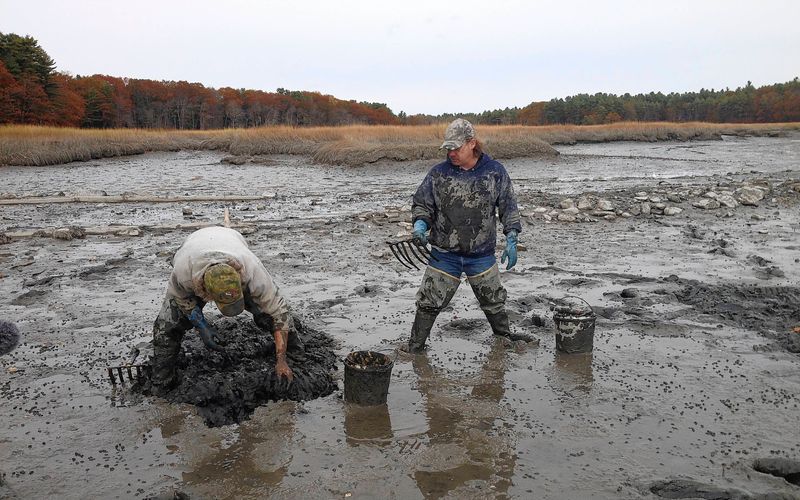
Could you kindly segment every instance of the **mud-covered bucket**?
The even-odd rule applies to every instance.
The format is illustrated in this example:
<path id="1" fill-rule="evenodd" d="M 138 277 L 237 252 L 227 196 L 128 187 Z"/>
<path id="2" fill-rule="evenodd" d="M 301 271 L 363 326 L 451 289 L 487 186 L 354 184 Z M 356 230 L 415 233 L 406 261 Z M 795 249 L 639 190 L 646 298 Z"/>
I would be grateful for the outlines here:
<path id="1" fill-rule="evenodd" d="M 560 304 L 553 307 L 553 319 L 557 329 L 556 336 L 556 350 L 563 353 L 583 353 L 592 352 L 595 327 L 596 316 L 591 307 L 586 301 L 577 297 L 566 297 Z"/>
<path id="2" fill-rule="evenodd" d="M 387 402 L 387 398 L 393 362 L 387 355 L 372 351 L 356 351 L 348 354 L 344 361 L 344 397 L 347 402 L 368 406 L 383 404 Z"/>

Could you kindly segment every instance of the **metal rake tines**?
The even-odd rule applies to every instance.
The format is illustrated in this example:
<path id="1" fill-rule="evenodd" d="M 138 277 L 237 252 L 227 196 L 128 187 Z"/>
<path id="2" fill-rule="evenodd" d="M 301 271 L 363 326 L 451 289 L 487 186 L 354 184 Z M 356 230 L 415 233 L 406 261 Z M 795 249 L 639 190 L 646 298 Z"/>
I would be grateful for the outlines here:
<path id="1" fill-rule="evenodd" d="M 410 269 L 414 268 L 419 270 L 419 267 L 415 264 L 415 260 L 427 266 L 430 260 L 438 261 L 438 259 L 432 255 L 426 246 L 419 243 L 413 238 L 396 242 L 386 241 L 395 257 L 406 267 Z"/>
<path id="2" fill-rule="evenodd" d="M 148 364 L 128 364 L 120 366 L 107 367 L 108 375 L 112 385 L 117 385 L 117 379 L 115 375 L 115 372 L 121 384 L 124 385 L 126 380 L 125 374 L 127 374 L 127 380 L 131 383 L 146 378 L 150 378 L 152 374 L 152 367 Z"/>

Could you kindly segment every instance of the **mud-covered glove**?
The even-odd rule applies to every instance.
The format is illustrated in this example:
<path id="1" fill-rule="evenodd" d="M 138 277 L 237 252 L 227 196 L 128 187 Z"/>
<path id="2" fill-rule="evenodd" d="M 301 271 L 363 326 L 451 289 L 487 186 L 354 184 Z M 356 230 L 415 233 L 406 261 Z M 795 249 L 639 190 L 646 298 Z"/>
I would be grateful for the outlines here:
<path id="1" fill-rule="evenodd" d="M 508 261 L 506 269 L 509 270 L 514 267 L 517 261 L 517 232 L 512 230 L 506 234 L 506 247 L 501 256 L 501 263 L 505 263 L 506 259 L 508 259 Z"/>
<path id="2" fill-rule="evenodd" d="M 412 236 L 415 241 L 419 244 L 423 245 L 427 245 L 428 241 L 427 234 L 428 228 L 428 224 L 424 220 L 418 219 L 414 224 L 413 229 Z"/>
<path id="3" fill-rule="evenodd" d="M 203 342 L 207 348 L 218 351 L 224 351 L 225 342 L 221 339 L 213 328 L 209 326 L 199 306 L 195 306 L 188 318 L 192 324 L 197 330 Z"/>

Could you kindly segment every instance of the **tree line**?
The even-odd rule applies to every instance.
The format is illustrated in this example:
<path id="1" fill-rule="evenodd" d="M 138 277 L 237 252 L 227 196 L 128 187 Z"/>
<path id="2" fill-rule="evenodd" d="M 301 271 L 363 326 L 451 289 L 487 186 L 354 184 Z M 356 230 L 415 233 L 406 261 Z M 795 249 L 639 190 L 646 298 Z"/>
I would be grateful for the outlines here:
<path id="1" fill-rule="evenodd" d="M 275 92 L 228 88 L 213 89 L 197 83 L 122 78 L 104 75 L 72 76 L 55 70 L 55 63 L 33 37 L 0 33 L 0 123 L 35 124 L 95 128 L 160 128 L 193 130 L 250 127 L 278 124 L 296 126 L 364 124 L 399 124 L 400 120 L 385 104 L 343 100 L 317 92 L 293 91 L 280 88 Z"/>
<path id="2" fill-rule="evenodd" d="M 619 121 L 694 121 L 739 123 L 800 122 L 800 81 L 796 78 L 792 81 L 756 88 L 750 83 L 734 90 L 704 90 L 686 93 L 612 94 L 584 94 L 532 103 L 526 106 L 485 111 L 481 113 L 444 114 L 439 115 L 394 113 L 386 104 L 343 100 L 316 92 L 279 89 L 273 92 L 225 87 L 216 90 L 197 83 L 122 78 L 104 75 L 74 76 L 55 70 L 55 63 L 33 37 L 0 33 L 0 124 L 35 124 L 95 128 L 160 128 L 193 130 L 254 127 L 266 125 L 319 126 L 358 124 L 424 124 L 448 121 L 460 116 L 479 124 L 512 124 L 535 125 L 565 124 L 584 125 L 611 123 Z"/>

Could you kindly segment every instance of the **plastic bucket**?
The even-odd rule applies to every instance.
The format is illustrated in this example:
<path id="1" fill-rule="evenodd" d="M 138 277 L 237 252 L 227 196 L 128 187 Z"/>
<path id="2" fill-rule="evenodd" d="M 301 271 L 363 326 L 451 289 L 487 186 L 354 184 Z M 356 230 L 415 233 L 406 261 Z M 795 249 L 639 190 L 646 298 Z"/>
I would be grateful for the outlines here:
<path id="1" fill-rule="evenodd" d="M 593 348 L 593 340 L 595 328 L 596 316 L 590 306 L 587 313 L 585 309 L 576 314 L 577 311 L 568 307 L 562 307 L 556 308 L 553 319 L 557 329 L 556 336 L 556 347 L 557 351 L 570 354 L 575 353 L 583 353 L 592 352 Z"/>
<path id="2" fill-rule="evenodd" d="M 559 352 L 568 353 L 584 353 L 593 351 L 593 340 L 596 316 L 594 314 L 585 316 L 566 316 L 554 315 L 554 321 L 558 330 L 556 334 L 556 348 Z"/>
<path id="3" fill-rule="evenodd" d="M 344 361 L 344 398 L 347 402 L 365 406 L 379 405 L 386 403 L 390 381 L 393 362 L 387 355 L 372 351 L 356 351 L 348 354 Z"/>

